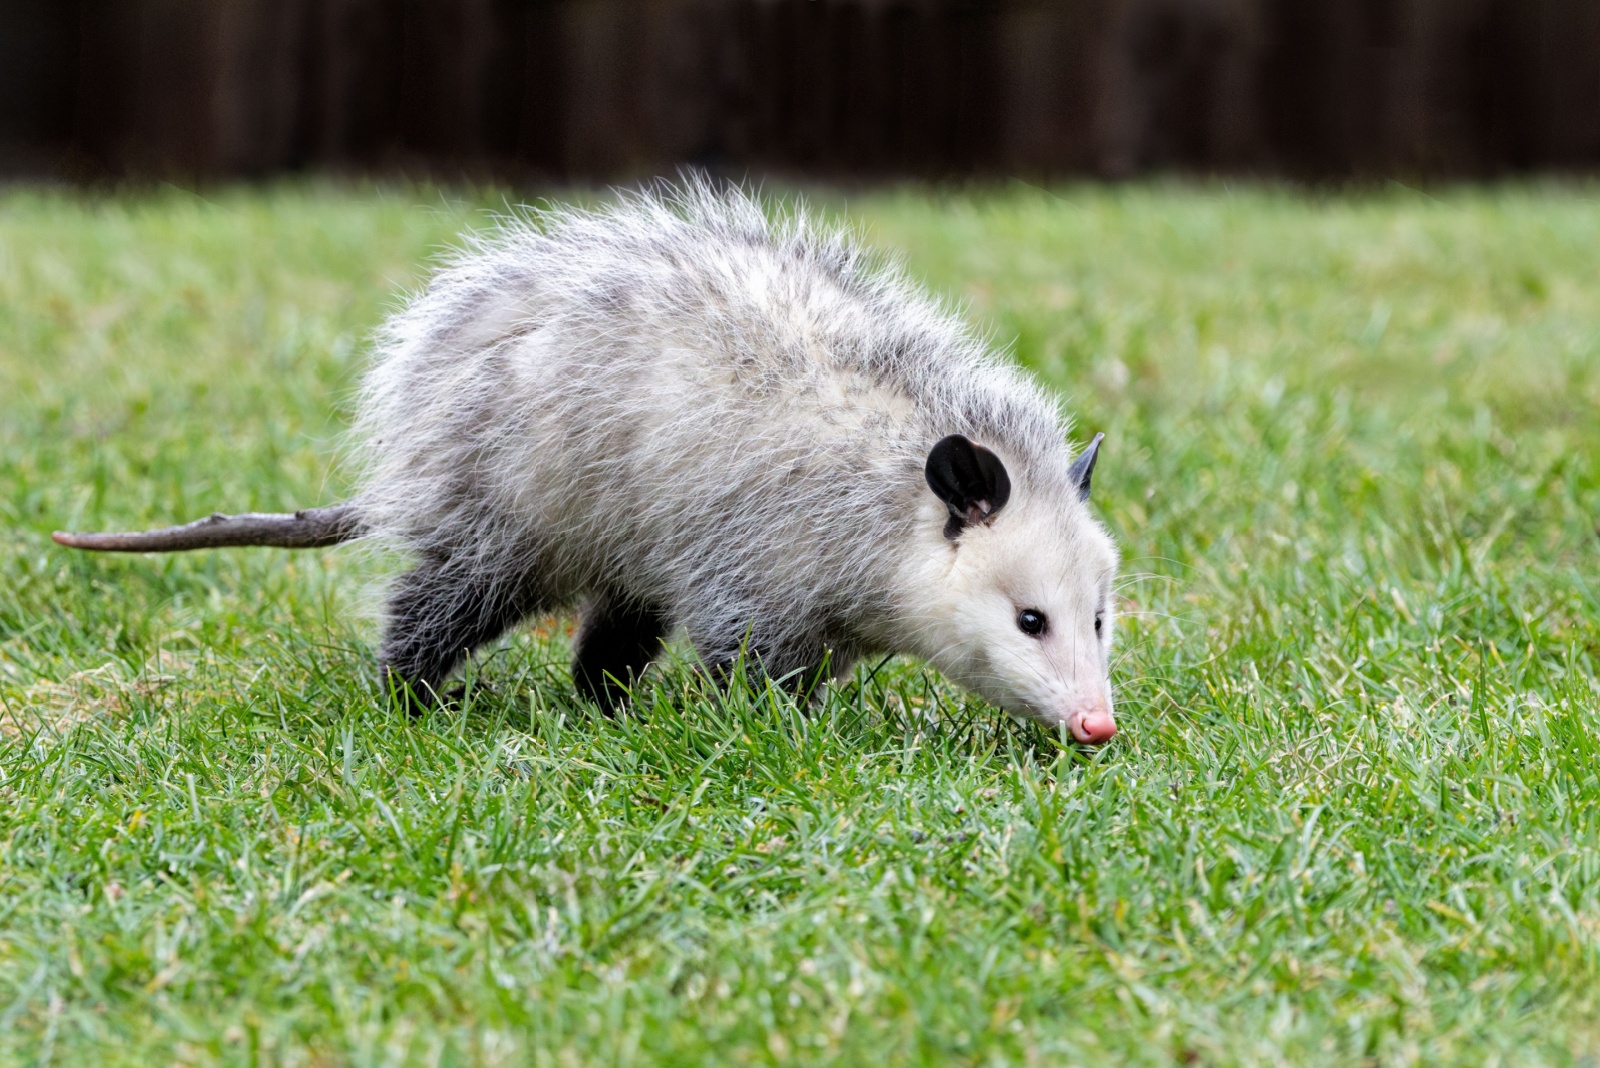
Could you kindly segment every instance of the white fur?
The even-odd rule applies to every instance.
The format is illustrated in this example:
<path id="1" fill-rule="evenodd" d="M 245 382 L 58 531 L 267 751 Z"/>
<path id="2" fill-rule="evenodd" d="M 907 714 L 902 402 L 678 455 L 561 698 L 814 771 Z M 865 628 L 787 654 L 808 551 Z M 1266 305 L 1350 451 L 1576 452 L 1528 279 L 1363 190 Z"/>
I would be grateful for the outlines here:
<path id="1" fill-rule="evenodd" d="M 865 653 L 912 653 L 1010 712 L 1073 725 L 1086 709 L 1111 710 L 1107 671 L 1116 552 L 1070 480 L 1066 421 L 1036 385 L 993 355 L 959 319 L 891 268 L 873 262 L 843 233 L 819 229 L 798 207 L 774 222 L 751 197 L 694 181 L 628 197 L 603 210 L 548 209 L 505 224 L 440 270 L 429 286 L 386 326 L 366 387 L 360 425 L 366 476 L 356 503 L 373 532 L 488 577 L 535 575 L 545 607 L 571 606 L 599 592 L 658 607 L 708 660 L 726 659 L 745 639 L 774 674 L 816 665 L 825 652 L 837 670 Z M 946 511 L 924 482 L 923 466 L 934 442 L 959 432 L 1001 457 L 1014 485 L 1009 503 L 990 523 L 944 538 Z M 1019 632 L 1015 615 L 1025 606 L 1047 613 L 1051 629 L 1040 639 Z"/>

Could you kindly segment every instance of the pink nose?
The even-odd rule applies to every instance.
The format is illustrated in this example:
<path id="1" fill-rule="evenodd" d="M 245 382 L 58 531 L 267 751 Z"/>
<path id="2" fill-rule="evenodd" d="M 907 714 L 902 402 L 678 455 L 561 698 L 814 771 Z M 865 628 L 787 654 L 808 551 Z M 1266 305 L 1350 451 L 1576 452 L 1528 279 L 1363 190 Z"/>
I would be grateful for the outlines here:
<path id="1" fill-rule="evenodd" d="M 1072 726 L 1073 736 L 1081 743 L 1098 745 L 1109 741 L 1116 733 L 1117 729 L 1110 711 L 1105 709 L 1095 709 L 1078 716 Z"/>

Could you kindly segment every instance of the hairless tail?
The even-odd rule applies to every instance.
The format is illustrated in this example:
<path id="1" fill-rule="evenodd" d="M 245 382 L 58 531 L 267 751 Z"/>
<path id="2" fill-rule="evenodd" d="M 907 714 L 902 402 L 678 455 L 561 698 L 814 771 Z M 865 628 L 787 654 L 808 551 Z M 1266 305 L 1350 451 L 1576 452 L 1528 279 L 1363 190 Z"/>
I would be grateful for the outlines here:
<path id="1" fill-rule="evenodd" d="M 345 503 L 322 508 L 303 509 L 292 513 L 247 513 L 233 516 L 219 513 L 184 525 L 134 533 L 53 533 L 54 542 L 81 550 L 120 552 L 170 552 L 233 546 L 270 546 L 295 549 L 326 547 L 358 538 L 368 532 L 353 503 Z"/>

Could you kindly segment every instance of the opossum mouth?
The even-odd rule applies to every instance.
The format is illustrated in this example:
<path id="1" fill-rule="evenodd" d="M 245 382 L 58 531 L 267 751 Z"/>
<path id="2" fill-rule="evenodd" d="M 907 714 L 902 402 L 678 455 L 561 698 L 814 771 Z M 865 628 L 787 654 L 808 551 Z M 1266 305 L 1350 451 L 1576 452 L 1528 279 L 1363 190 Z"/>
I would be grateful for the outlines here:
<path id="1" fill-rule="evenodd" d="M 1053 731 L 1065 725 L 1072 738 L 1079 744 L 1098 745 L 1110 740 L 1118 731 L 1109 707 L 1096 707 L 1093 701 L 1088 702 L 1087 708 L 1069 700 L 1034 703 L 1014 692 L 995 692 L 992 688 L 971 684 L 970 679 L 966 684 L 971 691 L 978 694 L 1016 720 L 1024 722 L 1033 722 Z M 1062 711 L 1064 705 L 1068 710 Z"/>
<path id="2" fill-rule="evenodd" d="M 1114 717 L 1110 712 L 1100 711 L 1062 714 L 1051 712 L 1041 712 L 1029 707 L 1001 705 L 1015 719 L 1035 722 L 1052 729 L 1066 726 L 1074 741 L 1086 745 L 1100 745 L 1110 740 L 1118 732 Z"/>

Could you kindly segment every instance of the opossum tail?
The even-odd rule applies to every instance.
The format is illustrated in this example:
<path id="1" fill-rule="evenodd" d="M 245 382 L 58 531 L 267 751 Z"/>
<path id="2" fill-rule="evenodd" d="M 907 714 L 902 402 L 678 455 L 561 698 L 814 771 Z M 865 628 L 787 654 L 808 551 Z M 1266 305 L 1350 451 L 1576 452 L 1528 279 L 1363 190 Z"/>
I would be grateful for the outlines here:
<path id="1" fill-rule="evenodd" d="M 329 546 L 358 538 L 368 532 L 353 503 L 346 503 L 327 507 L 300 510 L 293 513 L 249 513 L 231 516 L 220 513 L 180 526 L 133 533 L 80 533 L 54 532 L 53 540 L 62 545 L 83 550 L 121 552 L 170 552 L 230 546 L 270 546 L 286 548 L 315 548 Z"/>

